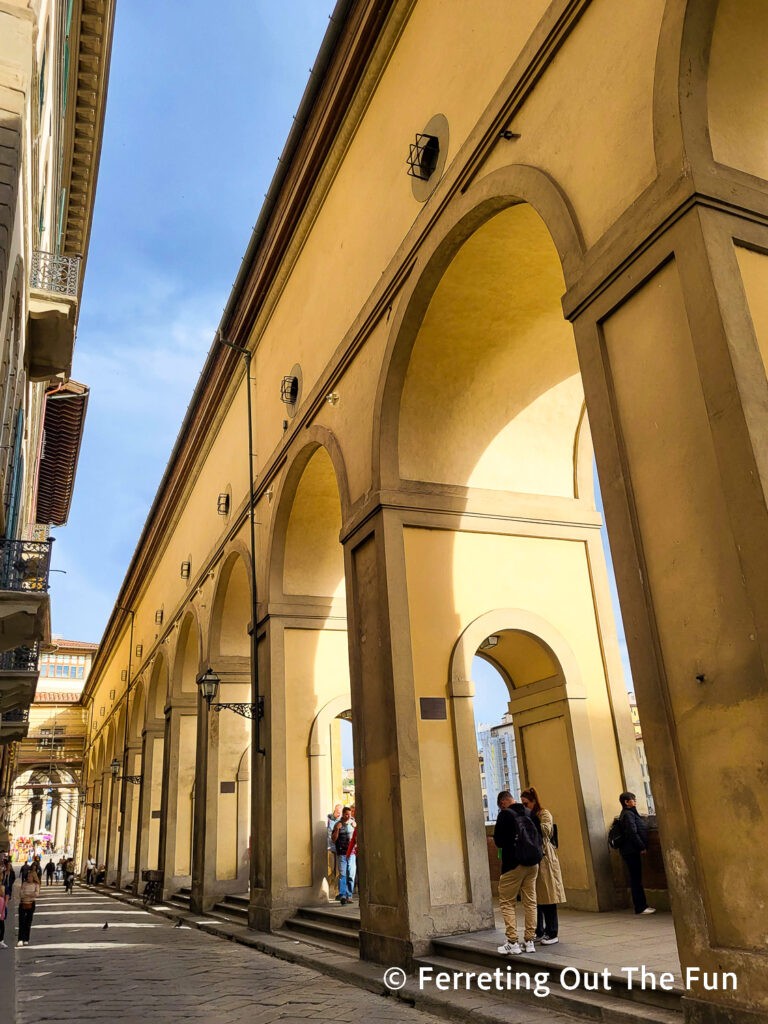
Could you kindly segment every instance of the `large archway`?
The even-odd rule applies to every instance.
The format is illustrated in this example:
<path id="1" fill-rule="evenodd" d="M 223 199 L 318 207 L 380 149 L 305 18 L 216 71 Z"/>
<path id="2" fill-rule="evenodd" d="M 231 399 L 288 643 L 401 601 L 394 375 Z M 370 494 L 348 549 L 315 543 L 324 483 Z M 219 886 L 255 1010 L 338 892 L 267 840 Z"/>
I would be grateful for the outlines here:
<path id="1" fill-rule="evenodd" d="M 582 692 L 548 690 L 544 704 L 529 703 L 537 685 L 509 698 L 521 723 L 534 714 L 524 734 L 515 729 L 523 763 L 535 764 L 540 783 L 546 772 L 533 752 L 535 736 L 558 747 L 559 788 L 581 810 L 568 827 L 574 849 L 568 851 L 571 906 L 594 910 L 612 908 L 616 893 L 603 837 L 623 788 L 643 791 L 617 643 L 591 477 L 593 458 L 574 335 L 562 312 L 563 266 L 579 246 L 555 197 L 541 203 L 555 209 L 556 241 L 533 206 L 504 196 L 468 203 L 427 259 L 397 321 L 387 382 L 381 387 L 380 474 L 401 493 L 400 530 L 420 759 L 427 887 L 424 910 L 444 932 L 486 927 L 491 920 L 484 818 L 477 782 L 477 749 L 473 717 L 462 702 L 472 694 L 470 668 L 458 683 L 450 677 L 451 653 L 460 635 L 490 608 L 518 608 L 563 638 L 574 671 L 551 671 Z M 524 640 L 517 640 L 515 659 L 520 664 Z M 431 796 L 438 788 L 443 794 L 438 810 Z M 553 714 L 559 701 L 569 714 Z M 521 628 L 509 622 L 500 631 Z"/>

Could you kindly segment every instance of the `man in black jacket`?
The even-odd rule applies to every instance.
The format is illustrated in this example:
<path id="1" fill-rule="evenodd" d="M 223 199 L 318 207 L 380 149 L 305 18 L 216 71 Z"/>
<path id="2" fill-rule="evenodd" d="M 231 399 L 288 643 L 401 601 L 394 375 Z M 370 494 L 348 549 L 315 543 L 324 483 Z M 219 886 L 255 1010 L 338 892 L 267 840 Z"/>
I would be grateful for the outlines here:
<path id="1" fill-rule="evenodd" d="M 622 810 L 619 818 L 623 827 L 623 832 L 618 848 L 627 866 L 630 879 L 631 893 L 636 914 L 654 914 L 656 909 L 648 906 L 642 882 L 642 856 L 647 850 L 648 829 L 645 820 L 638 812 L 636 806 L 635 793 L 625 792 L 620 795 Z"/>
<path id="2" fill-rule="evenodd" d="M 537 832 L 531 812 L 521 804 L 516 802 L 509 791 L 501 791 L 496 799 L 499 809 L 494 832 L 494 842 L 501 851 L 501 875 L 499 883 L 499 900 L 505 924 L 506 943 L 498 948 L 498 952 L 509 955 L 519 954 L 524 951 L 517 939 L 516 910 L 517 897 L 520 892 L 525 914 L 524 952 L 535 952 L 534 940 L 537 921 L 536 881 L 539 869 L 538 864 L 524 865 L 518 861 L 516 840 L 521 830 Z M 527 819 L 527 825 L 521 825 L 521 819 Z"/>

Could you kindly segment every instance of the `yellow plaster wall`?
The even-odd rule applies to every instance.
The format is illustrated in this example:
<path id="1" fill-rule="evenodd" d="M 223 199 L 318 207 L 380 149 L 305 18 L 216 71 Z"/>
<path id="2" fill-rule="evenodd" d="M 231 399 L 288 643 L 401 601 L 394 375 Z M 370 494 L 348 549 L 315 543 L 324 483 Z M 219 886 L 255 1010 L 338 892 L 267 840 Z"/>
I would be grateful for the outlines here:
<path id="1" fill-rule="evenodd" d="M 290 796 L 292 811 L 287 817 L 287 879 L 289 887 L 312 885 L 312 836 L 310 770 L 308 749 L 312 725 L 318 712 L 333 698 L 349 692 L 350 687 L 347 634 L 345 630 L 291 629 L 284 630 L 285 662 L 286 721 L 285 737 L 286 751 L 286 791 Z"/>
<path id="2" fill-rule="evenodd" d="M 764 0 L 719 0 L 710 54 L 708 89 L 709 133 L 714 160 L 763 178 L 768 178 L 768 65 L 766 61 L 766 40 L 768 36 L 768 6 Z"/>
<path id="3" fill-rule="evenodd" d="M 572 329 L 563 317 L 560 299 L 565 288 L 558 256 L 544 223 L 531 207 L 521 203 L 490 219 L 462 246 L 443 277 L 431 301 L 414 346 L 402 395 L 399 435 L 400 468 L 402 477 L 439 483 L 572 497 L 574 493 L 574 442 L 584 399 Z"/>
<path id="4" fill-rule="evenodd" d="M 237 878 L 241 848 L 247 845 L 248 837 L 241 834 L 238 825 L 238 796 L 237 773 L 244 752 L 248 746 L 250 735 L 250 721 L 238 715 L 222 713 L 217 716 L 218 720 L 217 827 L 217 851 L 216 878 L 221 880 Z M 247 702 L 251 700 L 250 683 L 222 684 L 218 699 L 224 702 Z M 220 792 L 222 782 L 235 782 L 235 791 L 231 793 Z"/>
<path id="5" fill-rule="evenodd" d="M 153 746 L 152 766 L 150 796 L 150 810 L 147 866 L 149 870 L 158 870 L 160 818 L 153 816 L 152 812 L 161 810 L 163 766 L 164 738 L 160 736 L 149 740 Z"/>
<path id="6" fill-rule="evenodd" d="M 748 305 L 764 366 L 768 375 L 768 256 L 736 245 L 735 250 L 747 298 Z"/>
<path id="7" fill-rule="evenodd" d="M 284 571 L 284 590 L 286 594 L 301 594 L 344 598 L 344 574 L 343 551 L 339 539 L 341 524 L 341 510 L 335 473 L 329 456 L 325 448 L 318 448 L 311 458 L 301 478 L 292 507 L 286 537 Z"/>
<path id="8" fill-rule="evenodd" d="M 179 725 L 180 734 L 179 739 L 178 766 L 177 770 L 178 786 L 176 806 L 176 839 L 174 869 L 176 875 L 189 875 L 191 871 L 191 835 L 193 808 L 192 795 L 195 778 L 195 767 L 197 715 L 181 715 Z"/>
<path id="9" fill-rule="evenodd" d="M 445 696 L 452 648 L 467 625 L 481 615 L 496 608 L 518 608 L 540 615 L 560 632 L 575 655 L 587 694 L 588 713 L 604 818 L 610 821 L 621 782 L 584 542 L 548 538 L 431 530 L 408 527 L 404 531 L 404 540 L 415 691 L 415 696 Z M 418 721 L 431 894 L 434 903 L 460 901 L 466 885 L 452 723 Z M 437 787 L 443 796 L 437 806 L 431 797 Z"/>

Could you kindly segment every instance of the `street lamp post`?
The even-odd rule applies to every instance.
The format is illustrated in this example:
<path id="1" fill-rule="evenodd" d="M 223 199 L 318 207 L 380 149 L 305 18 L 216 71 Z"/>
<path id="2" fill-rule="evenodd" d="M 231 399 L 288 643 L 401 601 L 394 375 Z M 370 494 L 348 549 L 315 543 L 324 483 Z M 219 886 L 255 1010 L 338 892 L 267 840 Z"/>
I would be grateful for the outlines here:
<path id="1" fill-rule="evenodd" d="M 230 709 L 254 720 L 253 734 L 254 750 L 258 753 L 264 755 L 265 751 L 260 742 L 260 723 L 263 716 L 263 699 L 259 692 L 259 679 L 257 655 L 257 623 L 256 548 L 253 500 L 254 488 L 252 411 L 251 388 L 251 354 L 248 349 L 225 339 L 219 333 L 218 338 L 220 343 L 240 353 L 245 362 L 248 430 L 247 438 L 249 491 L 248 504 L 248 513 L 250 524 L 251 620 L 249 632 L 251 641 L 251 693 L 252 701 L 250 705 L 238 705 L 242 708 L 258 708 L 258 714 L 249 713 L 243 710 L 237 711 L 235 706 L 229 705 Z M 206 698 L 210 708 L 212 699 Z"/>
<path id="2" fill-rule="evenodd" d="M 205 672 L 198 676 L 196 681 L 201 695 L 207 704 L 207 709 L 217 712 L 224 710 L 230 710 L 237 714 L 255 721 L 257 725 L 264 713 L 264 697 L 258 697 L 254 703 L 238 702 L 214 702 L 220 682 L 218 675 L 209 667 Z"/>

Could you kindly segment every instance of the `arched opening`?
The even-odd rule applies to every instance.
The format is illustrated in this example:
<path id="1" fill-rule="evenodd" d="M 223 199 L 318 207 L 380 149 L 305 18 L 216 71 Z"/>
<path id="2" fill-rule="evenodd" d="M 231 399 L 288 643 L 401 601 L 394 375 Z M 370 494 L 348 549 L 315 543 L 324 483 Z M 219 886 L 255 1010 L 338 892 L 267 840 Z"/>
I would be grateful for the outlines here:
<path id="1" fill-rule="evenodd" d="M 339 539 L 342 522 L 342 500 L 338 477 L 329 450 L 315 443 L 303 451 L 288 474 L 276 520 L 271 579 L 271 599 L 281 602 L 286 614 L 271 619 L 270 626 L 282 655 L 285 701 L 285 736 L 272 738 L 272 743 L 285 744 L 281 752 L 286 764 L 286 793 L 297 813 L 289 815 L 287 824 L 285 881 L 287 902 L 293 906 L 328 901 L 336 882 L 331 878 L 327 834 L 328 816 L 341 798 L 341 737 L 336 715 L 348 713 L 351 706 L 343 549 Z"/>
<path id="2" fill-rule="evenodd" d="M 165 657 L 158 656 L 152 666 L 147 693 L 144 718 L 141 723 L 142 757 L 141 820 L 137 850 L 139 880 L 143 870 L 160 870 L 160 850 L 161 818 L 163 803 L 163 772 L 165 741 L 165 709 L 168 698 L 168 669 Z"/>
<path id="3" fill-rule="evenodd" d="M 192 839 L 194 815 L 194 789 L 196 764 L 198 696 L 196 680 L 201 668 L 200 634 L 196 618 L 191 612 L 184 619 L 180 627 L 173 667 L 170 707 L 166 715 L 166 747 L 164 751 L 166 796 L 164 810 L 164 887 L 171 892 L 191 884 L 192 858 Z"/>
<path id="4" fill-rule="evenodd" d="M 449 681 L 448 707 L 442 687 L 457 639 L 490 609 L 514 608 L 560 638 L 570 654 L 571 672 L 558 658 L 547 667 L 560 688 L 546 687 L 544 674 L 525 682 L 526 707 L 519 706 L 516 681 L 509 699 L 520 776 L 563 795 L 550 801 L 566 823 L 569 903 L 582 909 L 610 909 L 616 897 L 604 836 L 622 790 L 643 791 L 610 597 L 609 579 L 592 484 L 593 455 L 573 330 L 562 315 L 561 297 L 565 289 L 560 255 L 541 216 L 528 204 L 517 201 L 474 225 L 435 279 L 434 260 L 427 274 L 432 288 L 417 324 L 404 315 L 400 337 L 405 351 L 393 350 L 390 382 L 399 382 L 400 400 L 396 418 L 390 393 L 384 390 L 381 466 L 392 474 L 391 450 L 397 451 L 396 476 L 403 491 L 429 495 L 429 512 L 403 516 L 403 543 L 424 812 L 429 900 L 443 931 L 468 930 L 461 906 L 474 905 L 474 928 L 486 927 L 490 917 L 489 891 L 477 879 L 488 879 L 488 859 L 474 720 L 462 702 L 472 696 L 471 657 L 460 680 Z M 488 649 L 481 652 L 512 686 L 499 652 L 506 651 L 519 678 L 527 658 L 546 662 L 538 633 L 510 619 L 478 636 L 470 655 L 494 632 L 506 631 L 494 657 Z M 558 752 L 547 766 L 537 750 L 551 746 Z M 438 809 L 431 795 L 438 789 L 444 794 Z M 519 731 L 530 714 L 541 716 Z"/>
<path id="5" fill-rule="evenodd" d="M 215 846 L 209 843 L 207 856 L 213 862 L 206 865 L 206 900 L 222 895 L 247 894 L 249 883 L 250 810 L 250 771 L 247 762 L 250 745 L 250 720 L 228 711 L 209 715 L 208 727 L 207 833 L 215 836 Z M 251 699 L 250 640 L 249 631 L 252 615 L 248 554 L 236 549 L 226 557 L 220 572 L 211 620 L 210 663 L 221 680 L 217 701 L 249 703 Z"/>

